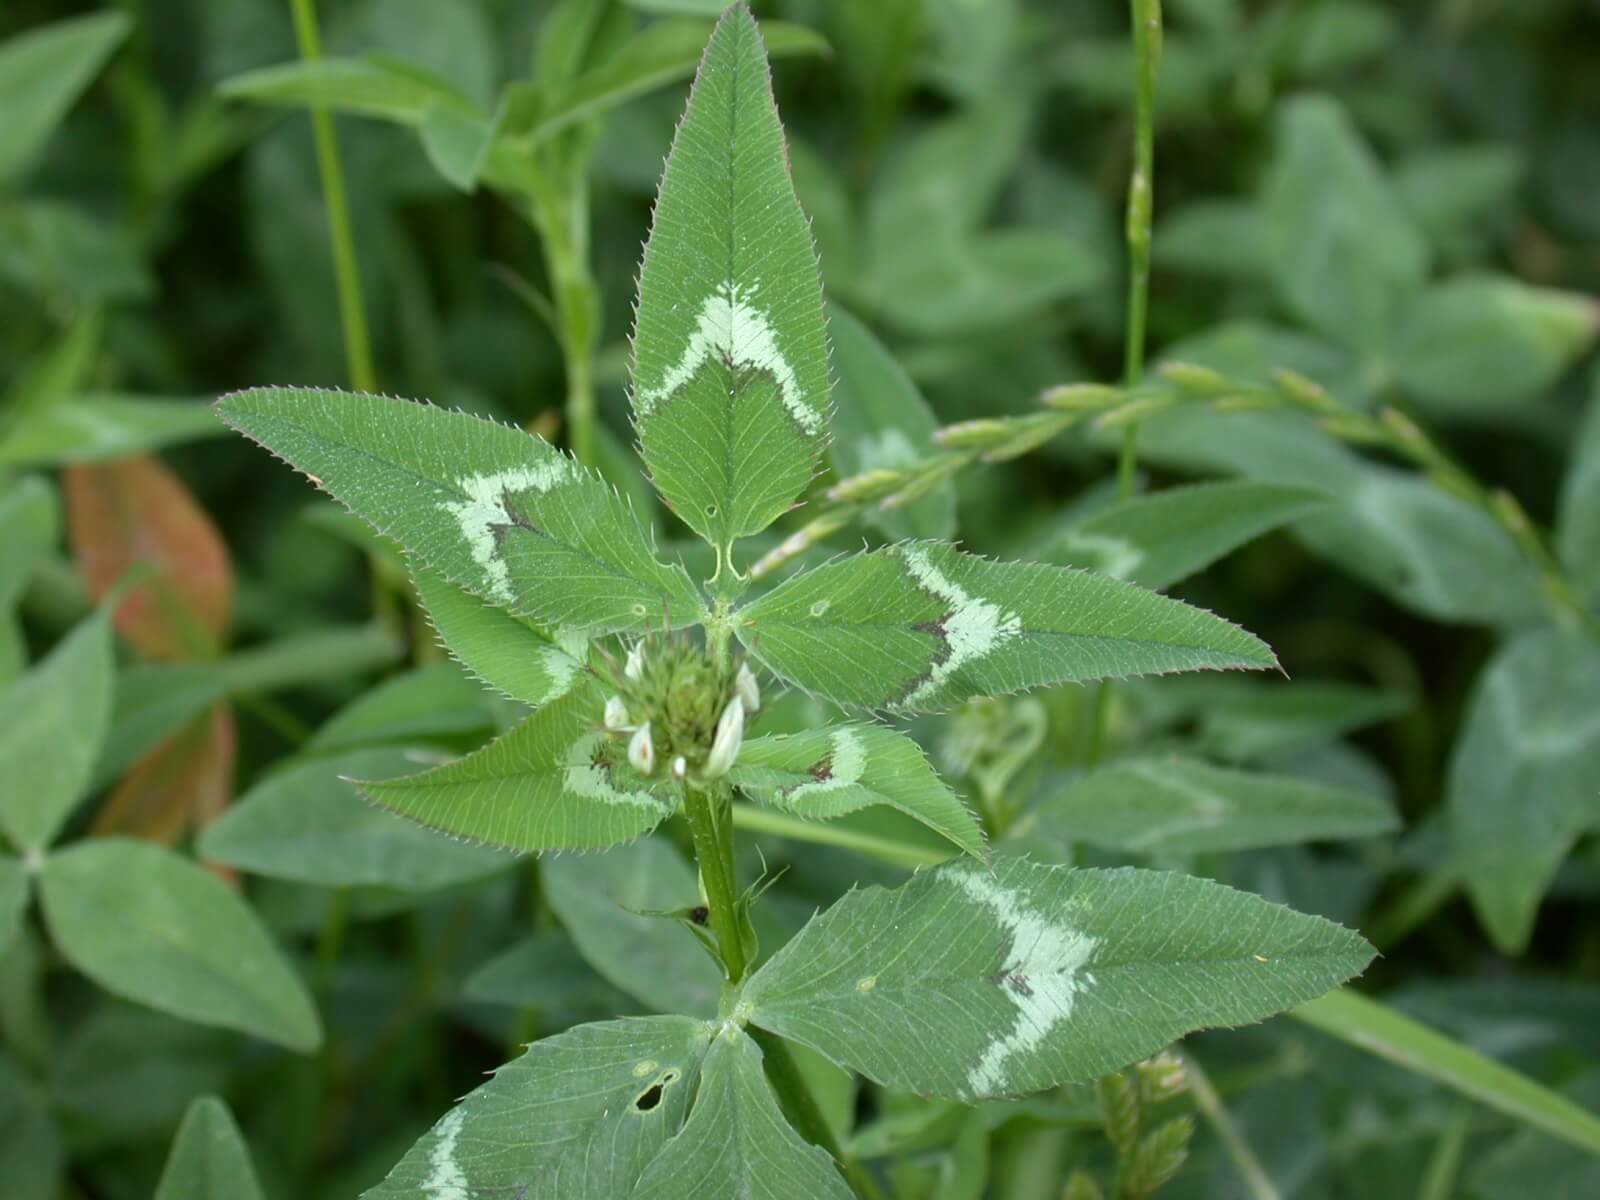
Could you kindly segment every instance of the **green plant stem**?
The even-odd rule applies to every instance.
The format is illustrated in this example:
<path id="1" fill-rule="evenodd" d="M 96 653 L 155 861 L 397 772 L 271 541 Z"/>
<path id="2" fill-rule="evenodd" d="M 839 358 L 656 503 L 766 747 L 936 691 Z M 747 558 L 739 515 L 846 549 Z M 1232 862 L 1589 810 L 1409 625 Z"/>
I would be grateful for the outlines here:
<path id="1" fill-rule="evenodd" d="M 1250 1196 L 1257 1200 L 1280 1200 L 1280 1193 L 1249 1145 L 1242 1136 L 1206 1072 L 1191 1054 L 1181 1053 L 1188 1089 L 1196 1107 L 1211 1126 L 1225 1152 L 1233 1163 Z"/>
<path id="2" fill-rule="evenodd" d="M 340 158 L 332 117 L 324 107 L 311 107 L 312 127 L 327 218 L 350 385 L 358 391 L 376 391 L 377 384 Z M 321 43 L 314 0 L 290 0 L 299 53 L 304 61 L 313 62 L 321 59 Z"/>
<path id="3" fill-rule="evenodd" d="M 728 984 L 736 987 L 744 978 L 748 969 L 737 906 L 736 882 L 731 869 L 732 820 L 729 811 L 732 802 L 726 793 L 687 783 L 685 787 L 684 812 L 688 822 L 707 902 L 708 920 L 717 942 Z"/>
<path id="4" fill-rule="evenodd" d="M 882 1200 L 883 1194 L 876 1181 L 860 1164 L 846 1157 L 842 1147 L 825 1118 L 798 1064 L 788 1046 L 780 1037 L 752 1026 L 747 1031 L 762 1050 L 767 1076 L 787 1117 L 801 1136 L 828 1152 L 839 1165 L 851 1187 L 862 1200 Z"/>
<path id="5" fill-rule="evenodd" d="M 1154 153 L 1154 105 L 1162 36 L 1161 0 L 1129 0 L 1135 62 L 1135 110 L 1134 159 L 1128 190 L 1125 222 L 1129 275 L 1123 373 L 1125 385 L 1136 386 L 1142 379 L 1145 349 L 1152 233 Z M 1118 466 L 1118 497 L 1126 501 L 1132 494 L 1136 470 L 1139 424 L 1132 421 L 1125 427 Z"/>
<path id="6" fill-rule="evenodd" d="M 1457 1193 L 1457 1183 L 1472 1120 L 1473 1108 L 1469 1103 L 1462 1103 L 1456 1109 L 1435 1147 L 1417 1194 L 1419 1200 L 1448 1200 Z"/>
<path id="7" fill-rule="evenodd" d="M 1125 387 L 1137 387 L 1142 381 L 1145 355 L 1153 212 L 1154 138 L 1154 104 L 1162 34 L 1161 0 L 1129 0 L 1135 61 L 1135 111 L 1134 160 L 1129 182 L 1125 220 L 1125 232 L 1128 254 L 1128 286 L 1123 379 Z M 1104 752 L 1115 686 L 1109 679 L 1097 685 L 1087 759 L 1090 768 L 1099 764 Z M 1140 422 L 1134 419 L 1124 426 L 1117 468 L 1117 492 L 1120 503 L 1130 500 L 1135 488 Z"/>
<path id="8" fill-rule="evenodd" d="M 600 295 L 587 263 L 589 210 L 587 185 L 581 171 L 537 172 L 530 177 L 530 219 L 540 235 L 566 377 L 565 417 L 570 445 L 575 457 L 587 466 L 596 463 L 597 398 L 595 384 L 595 360 L 599 337 Z"/>

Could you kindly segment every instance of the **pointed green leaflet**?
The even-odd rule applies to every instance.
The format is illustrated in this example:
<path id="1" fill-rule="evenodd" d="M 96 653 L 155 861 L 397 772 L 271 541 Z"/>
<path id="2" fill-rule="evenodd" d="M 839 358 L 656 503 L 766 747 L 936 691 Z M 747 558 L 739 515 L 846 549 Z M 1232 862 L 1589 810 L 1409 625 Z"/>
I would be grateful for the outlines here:
<path id="1" fill-rule="evenodd" d="M 521 431 L 461 413 L 383 396 L 302 389 L 266 388 L 232 394 L 218 401 L 217 411 L 228 424 L 283 457 L 437 574 L 495 605 L 548 626 L 596 633 L 687 624 L 699 619 L 703 602 L 683 568 L 658 562 L 646 530 L 609 486 L 548 443 Z"/>
<path id="2" fill-rule="evenodd" d="M 972 855 L 984 856 L 983 833 L 974 816 L 931 767 L 919 746 L 905 735 L 884 726 L 854 723 L 796 734 L 758 738 L 745 742 L 730 778 L 748 796 L 770 806 L 811 820 L 827 820 L 873 805 L 887 805 L 909 815 Z"/>
<path id="3" fill-rule="evenodd" d="M 458 1200 L 497 1197 L 520 1200 L 612 1200 L 629 1195 L 646 1166 L 683 1122 L 714 1027 L 683 1016 L 626 1019 L 582 1026 L 537 1043 L 461 1101 L 415 1144 L 384 1182 L 363 1194 L 363 1200 Z"/>
<path id="4" fill-rule="evenodd" d="M 536 712 L 503 736 L 462 759 L 402 779 L 360 782 L 361 790 L 373 801 L 427 827 L 490 845 L 521 851 L 593 849 L 627 841 L 649 831 L 669 815 L 675 803 L 630 771 L 621 742 L 608 737 L 599 724 L 603 705 L 597 688 L 590 682 Z"/>
<path id="5" fill-rule="evenodd" d="M 904 711 L 938 711 L 979 695 L 992 695 L 1066 681 L 1207 668 L 1271 667 L 1276 661 L 1269 648 L 1252 635 L 1207 612 L 1139 588 L 1087 572 L 1036 564 L 996 562 L 963 553 L 943 543 L 912 542 L 844 559 L 792 578 L 739 612 L 738 634 L 754 655 L 777 674 L 803 688 L 842 703 Z"/>
<path id="6" fill-rule="evenodd" d="M 802 1139 L 785 1120 L 764 1074 L 761 1052 L 753 1040 L 736 1026 L 722 1024 L 704 1060 L 694 1106 L 683 1128 L 649 1165 L 632 1194 L 632 1200 L 680 1200 L 685 1196 L 736 1197 L 752 1200 L 852 1200 L 852 1193 L 826 1152 Z"/>
<path id="7" fill-rule="evenodd" d="M 710 39 L 664 174 L 641 272 L 632 376 L 634 412 L 644 459 L 664 499 L 688 525 L 718 548 L 766 527 L 789 506 L 810 480 L 825 439 L 829 397 L 826 338 L 819 271 L 807 223 L 794 193 L 760 33 L 747 9 L 738 5 L 723 15 Z"/>
<path id="8" fill-rule="evenodd" d="M 748 981 L 739 1007 L 750 1021 L 895 1089 L 965 1100 L 1028 1092 L 1104 1074 L 1154 1053 L 1193 1029 L 1249 1023 L 1320 995 L 1364 969 L 1374 952 L 1359 934 L 1198 877 L 1142 870 L 1071 870 L 1004 858 L 992 868 L 962 861 L 921 873 L 900 888 L 854 890 L 812 921 Z"/>

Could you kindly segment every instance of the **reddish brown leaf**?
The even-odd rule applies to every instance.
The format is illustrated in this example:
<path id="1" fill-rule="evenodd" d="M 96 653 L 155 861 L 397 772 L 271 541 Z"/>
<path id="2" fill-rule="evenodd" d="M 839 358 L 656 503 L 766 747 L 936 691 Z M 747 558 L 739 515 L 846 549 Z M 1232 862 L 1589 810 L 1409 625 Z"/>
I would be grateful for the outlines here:
<path id="1" fill-rule="evenodd" d="M 236 727 L 231 707 L 222 702 L 177 732 L 133 765 L 103 803 L 91 830 L 97 835 L 128 835 L 171 844 L 179 840 L 190 827 L 200 828 L 220 814 L 232 797 L 236 751 Z"/>
<path id="2" fill-rule="evenodd" d="M 153 575 L 130 592 L 115 614 L 116 628 L 128 643 L 146 657 L 171 660 L 213 656 L 223 644 L 231 615 L 233 580 L 227 547 L 212 521 L 181 480 L 158 460 L 146 455 L 109 462 L 68 467 L 63 474 L 70 538 L 75 559 L 91 593 L 99 600 L 136 564 L 151 567 Z"/>

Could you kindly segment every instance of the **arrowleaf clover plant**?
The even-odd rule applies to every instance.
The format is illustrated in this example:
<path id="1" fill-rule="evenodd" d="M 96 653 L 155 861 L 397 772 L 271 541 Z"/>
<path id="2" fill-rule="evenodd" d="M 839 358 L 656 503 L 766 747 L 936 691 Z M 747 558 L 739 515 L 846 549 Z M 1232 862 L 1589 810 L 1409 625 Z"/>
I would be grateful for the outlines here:
<path id="1" fill-rule="evenodd" d="M 795 1046 L 892 1089 L 968 1103 L 1109 1076 L 1200 1027 L 1246 1023 L 1315 998 L 1365 968 L 1373 951 L 1353 932 L 1201 878 L 1153 871 L 1068 869 L 990 853 L 979 821 L 906 732 L 906 718 L 1044 685 L 1166 672 L 1274 667 L 1267 645 L 1220 617 L 1126 582 L 1069 567 L 989 560 L 936 540 L 904 540 L 757 585 L 741 545 L 799 502 L 819 467 L 832 419 L 827 323 L 815 249 L 792 183 L 759 28 L 742 4 L 727 11 L 711 36 L 666 167 L 639 279 L 630 394 L 642 461 L 667 508 L 712 548 L 706 579 L 660 554 L 653 532 L 602 478 L 538 436 L 462 413 L 379 395 L 275 387 L 227 395 L 218 406 L 224 421 L 292 464 L 407 552 L 418 594 L 445 645 L 473 673 L 531 711 L 489 746 L 413 775 L 357 783 L 375 804 L 455 837 L 526 853 L 592 850 L 627 842 L 681 816 L 691 835 L 701 886 L 659 917 L 692 926 L 716 959 L 722 983 L 716 1016 L 623 1017 L 542 1040 L 447 1112 L 369 1196 L 376 1200 L 697 1196 L 843 1197 L 877 1194 L 875 1178 L 841 1154 L 796 1064 Z M 874 805 L 896 809 L 946 840 L 951 860 L 897 887 L 851 891 L 772 953 L 756 939 L 757 880 L 741 891 L 734 796 L 806 822 L 826 822 Z M 762 733 L 766 702 L 794 688 L 840 718 L 799 732 Z M 1184 1130 L 1155 1131 L 1147 1170 L 1159 1176 Z"/>

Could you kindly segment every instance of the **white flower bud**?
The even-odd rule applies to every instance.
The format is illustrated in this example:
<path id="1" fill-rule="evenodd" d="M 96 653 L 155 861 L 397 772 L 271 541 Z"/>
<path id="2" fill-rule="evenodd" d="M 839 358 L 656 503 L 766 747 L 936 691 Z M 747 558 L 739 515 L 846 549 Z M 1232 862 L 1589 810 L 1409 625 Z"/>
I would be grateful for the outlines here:
<path id="1" fill-rule="evenodd" d="M 614 695 L 607 700 L 604 711 L 603 722 L 605 728 L 613 732 L 627 729 L 630 723 L 629 715 L 621 697 Z"/>
<path id="2" fill-rule="evenodd" d="M 742 698 L 736 694 L 727 704 L 718 722 L 711 748 L 704 765 L 703 774 L 708 778 L 717 778 L 726 774 L 734 764 L 742 743 L 745 720 L 745 706 Z"/>
<path id="3" fill-rule="evenodd" d="M 646 721 L 633 735 L 628 744 L 628 761 L 641 774 L 648 775 L 652 773 L 655 761 L 655 751 L 651 735 L 650 722 Z"/>
<path id="4" fill-rule="evenodd" d="M 687 761 L 684 756 L 680 755 L 674 758 L 671 767 L 671 772 L 674 779 L 681 783 L 686 779 L 687 773 Z"/>
<path id="5" fill-rule="evenodd" d="M 747 665 L 742 663 L 736 676 L 734 684 L 735 694 L 742 699 L 747 713 L 756 713 L 760 707 L 760 692 L 756 678 Z"/>
<path id="6" fill-rule="evenodd" d="M 637 681 L 642 677 L 643 664 L 642 643 L 636 643 L 629 651 L 625 662 L 624 673 L 625 677 L 632 681 Z"/>

